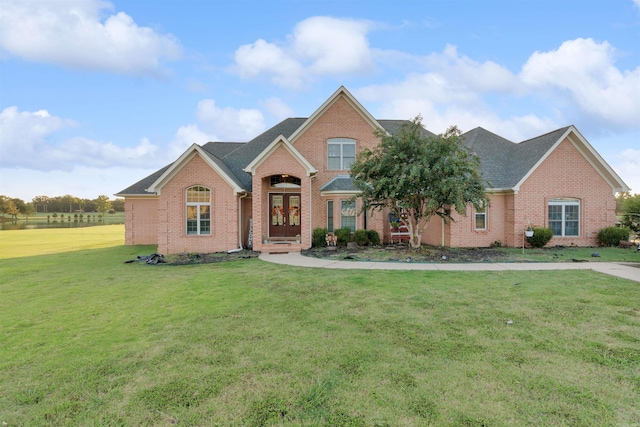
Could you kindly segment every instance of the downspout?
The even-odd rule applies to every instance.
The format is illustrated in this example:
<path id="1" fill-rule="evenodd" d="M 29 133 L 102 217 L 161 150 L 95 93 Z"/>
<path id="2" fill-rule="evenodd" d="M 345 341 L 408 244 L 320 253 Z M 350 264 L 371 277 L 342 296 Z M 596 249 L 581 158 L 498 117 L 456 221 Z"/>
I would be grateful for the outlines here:
<path id="1" fill-rule="evenodd" d="M 244 192 L 244 194 L 239 197 L 238 200 L 238 239 L 239 247 L 236 249 L 234 249 L 227 251 L 228 254 L 235 253 L 239 252 L 243 250 L 242 241 L 242 199 L 248 196 L 248 192 Z"/>

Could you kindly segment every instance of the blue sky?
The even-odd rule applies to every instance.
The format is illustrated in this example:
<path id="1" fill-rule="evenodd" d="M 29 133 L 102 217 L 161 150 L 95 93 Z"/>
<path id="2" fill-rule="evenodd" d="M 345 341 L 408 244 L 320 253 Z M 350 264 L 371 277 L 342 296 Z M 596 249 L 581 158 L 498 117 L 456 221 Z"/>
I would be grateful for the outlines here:
<path id="1" fill-rule="evenodd" d="M 191 144 L 211 141 L 246 141 L 287 117 L 307 117 L 342 84 L 376 117 L 380 119 L 410 119 L 421 113 L 425 127 L 438 134 L 454 123 L 464 131 L 480 126 L 518 143 L 572 123 L 635 192 L 640 194 L 640 0 L 368 1 L 309 0 L 267 1 L 195 1 L 0 0 L 0 193 L 28 201 L 38 195 L 54 196 L 67 194 L 92 199 L 103 193 L 110 196 L 174 160 Z"/>

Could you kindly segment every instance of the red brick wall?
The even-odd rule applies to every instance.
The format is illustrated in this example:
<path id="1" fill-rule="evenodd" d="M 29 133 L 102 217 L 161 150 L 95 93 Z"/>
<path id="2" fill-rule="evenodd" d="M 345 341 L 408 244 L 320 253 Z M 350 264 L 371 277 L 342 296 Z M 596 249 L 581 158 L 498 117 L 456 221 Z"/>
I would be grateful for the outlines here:
<path id="1" fill-rule="evenodd" d="M 311 227 L 315 228 L 327 226 L 327 200 L 334 200 L 334 224 L 336 228 L 340 228 L 340 200 L 351 198 L 351 194 L 324 196 L 320 196 L 320 188 L 337 175 L 348 175 L 349 171 L 327 170 L 327 139 L 340 137 L 356 139 L 356 154 L 366 147 L 372 150 L 380 141 L 373 135 L 374 129 L 346 99 L 341 96 L 294 142 L 295 147 L 318 171 L 318 175 L 312 180 L 313 211 Z M 385 232 L 384 217 L 381 213 L 377 212 L 367 217 L 367 229 L 377 229 L 382 240 Z M 364 217 L 361 213 L 357 218 L 357 229 L 364 228 Z M 357 210 L 362 207 L 359 200 L 356 205 Z"/>
<path id="2" fill-rule="evenodd" d="M 125 245 L 157 244 L 157 216 L 156 212 L 157 206 L 157 201 L 156 197 L 125 197 Z"/>
<path id="3" fill-rule="evenodd" d="M 231 186 L 212 169 L 197 153 L 161 190 L 161 194 L 158 196 L 157 219 L 158 251 L 165 254 L 188 252 L 208 253 L 226 251 L 238 247 L 238 199 Z M 205 186 L 211 190 L 211 235 L 186 235 L 186 189 L 194 185 Z"/>
<path id="4" fill-rule="evenodd" d="M 513 239 L 517 243 L 529 220 L 533 226 L 548 226 L 547 200 L 554 198 L 575 198 L 580 200 L 580 235 L 576 237 L 554 237 L 548 245 L 562 245 L 591 246 L 597 244 L 597 234 L 600 229 L 615 224 L 615 199 L 611 187 L 579 152 L 567 138 L 554 151 L 535 171 L 524 183 L 515 197 Z"/>
<path id="5" fill-rule="evenodd" d="M 455 247 L 485 247 L 500 239 L 503 246 L 518 247 L 522 245 L 524 231 L 530 220 L 532 226 L 541 226 L 548 227 L 548 200 L 555 198 L 577 198 L 580 202 L 580 235 L 576 237 L 554 237 L 547 246 L 560 245 L 592 246 L 597 244 L 597 233 L 601 228 L 613 225 L 615 221 L 615 199 L 611 188 L 595 169 L 580 153 L 570 141 L 566 138 L 522 185 L 517 194 L 507 193 L 494 194 L 490 196 L 491 204 L 488 210 L 488 228 L 484 231 L 476 231 L 474 225 L 475 218 L 473 206 L 468 207 L 466 217 L 453 213 L 455 221 L 445 226 L 445 245 Z M 441 220 L 433 218 L 423 236 L 423 243 L 441 245 Z"/>
<path id="6" fill-rule="evenodd" d="M 467 207 L 466 216 L 463 216 L 454 211 L 453 214 L 455 221 L 450 224 L 450 246 L 455 247 L 488 247 L 495 242 L 499 240 L 501 244 L 506 245 L 505 238 L 505 228 L 506 222 L 508 201 L 511 195 L 503 194 L 492 194 L 490 197 L 490 204 L 486 211 L 487 215 L 487 228 L 484 230 L 475 230 L 475 208 L 471 205 Z"/>
<path id="7" fill-rule="evenodd" d="M 310 179 L 304 167 L 282 144 L 266 159 L 257 168 L 253 177 L 252 212 L 254 223 L 254 238 L 253 249 L 259 251 L 263 249 L 263 237 L 268 236 L 269 202 L 269 192 L 288 192 L 301 194 L 301 248 L 307 248 L 311 246 L 309 209 L 310 209 L 309 185 Z M 301 188 L 280 188 L 274 189 L 270 188 L 270 176 L 285 174 L 301 179 Z"/>

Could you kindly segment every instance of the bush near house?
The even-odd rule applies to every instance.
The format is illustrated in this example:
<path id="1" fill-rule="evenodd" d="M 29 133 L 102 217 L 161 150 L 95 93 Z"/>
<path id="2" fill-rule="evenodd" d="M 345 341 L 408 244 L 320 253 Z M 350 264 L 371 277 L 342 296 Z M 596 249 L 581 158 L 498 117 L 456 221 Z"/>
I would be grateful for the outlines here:
<path id="1" fill-rule="evenodd" d="M 361 229 L 354 231 L 354 241 L 360 246 L 364 246 L 368 244 L 369 243 L 367 230 Z"/>
<path id="2" fill-rule="evenodd" d="M 600 245 L 605 246 L 617 246 L 621 240 L 628 240 L 630 233 L 630 228 L 624 227 L 620 227 L 612 226 L 601 229 L 598 234 L 598 241 Z"/>
<path id="3" fill-rule="evenodd" d="M 541 248 L 545 246 L 549 242 L 553 236 L 553 233 L 551 229 L 544 227 L 533 227 L 534 233 L 532 237 L 527 237 L 527 242 L 532 246 L 536 248 Z"/>
<path id="4" fill-rule="evenodd" d="M 367 230 L 367 234 L 368 240 L 370 245 L 376 246 L 380 244 L 380 240 L 379 233 L 375 230 Z"/>
<path id="5" fill-rule="evenodd" d="M 326 246 L 326 235 L 328 234 L 328 230 L 325 228 L 315 228 L 313 231 L 313 246 L 316 247 L 322 247 Z"/>
<path id="6" fill-rule="evenodd" d="M 342 246 L 346 246 L 347 243 L 351 241 L 351 232 L 349 228 L 343 228 L 339 229 L 336 229 L 335 232 L 336 237 L 337 235 L 338 245 Z"/>

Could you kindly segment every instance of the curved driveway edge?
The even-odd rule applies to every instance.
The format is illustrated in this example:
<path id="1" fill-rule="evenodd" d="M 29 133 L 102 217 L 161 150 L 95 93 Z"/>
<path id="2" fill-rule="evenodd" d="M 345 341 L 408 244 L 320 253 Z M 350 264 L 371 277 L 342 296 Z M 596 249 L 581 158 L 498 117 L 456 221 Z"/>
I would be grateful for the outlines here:
<path id="1" fill-rule="evenodd" d="M 345 261 L 316 258 L 303 256 L 298 252 L 289 252 L 291 253 L 273 254 L 262 253 L 259 257 L 262 261 L 291 266 L 336 269 L 390 270 L 457 271 L 509 271 L 558 270 L 591 270 L 634 281 L 640 282 L 640 265 L 636 267 L 617 263 L 601 262 L 556 263 L 420 263 L 384 262 L 358 261 Z"/>

